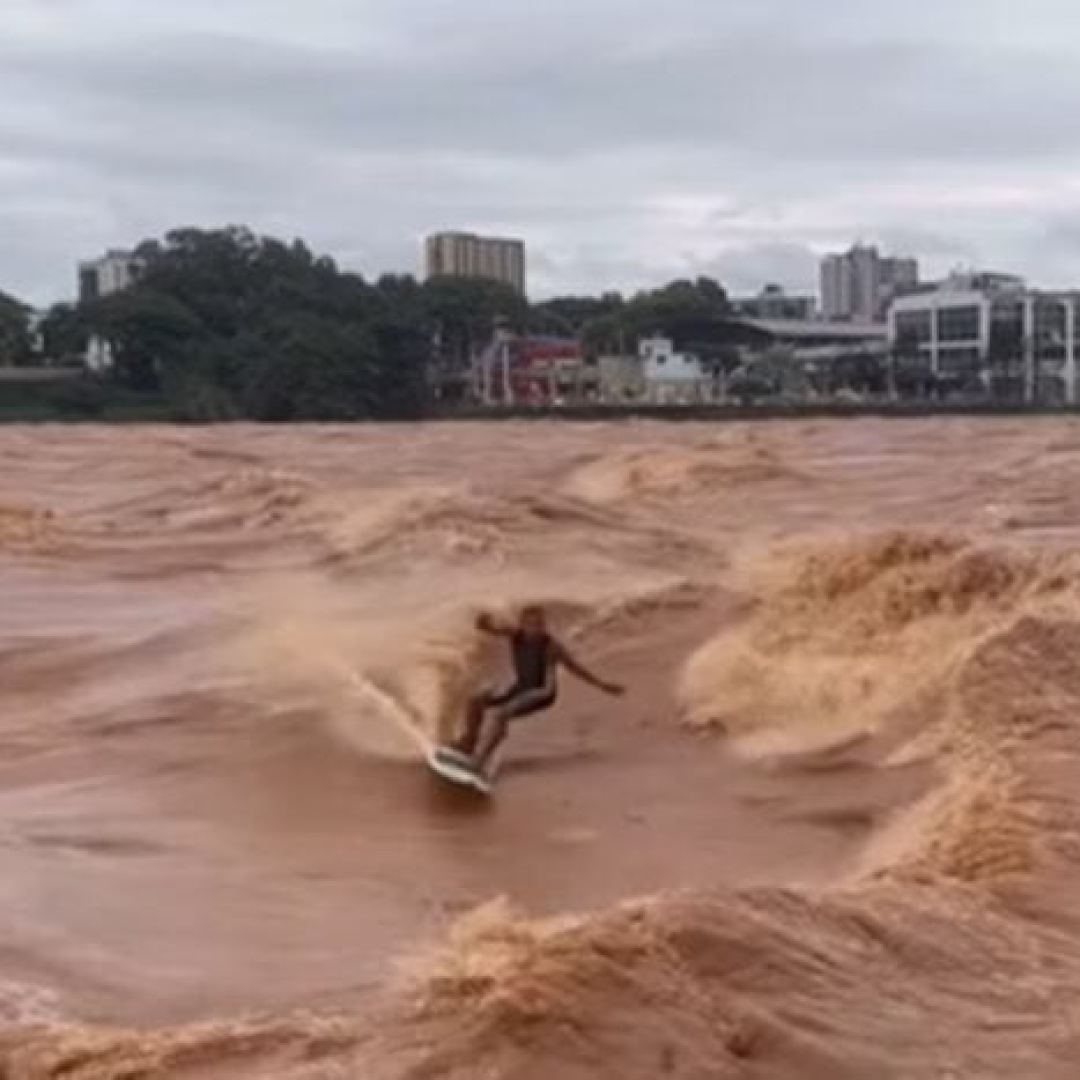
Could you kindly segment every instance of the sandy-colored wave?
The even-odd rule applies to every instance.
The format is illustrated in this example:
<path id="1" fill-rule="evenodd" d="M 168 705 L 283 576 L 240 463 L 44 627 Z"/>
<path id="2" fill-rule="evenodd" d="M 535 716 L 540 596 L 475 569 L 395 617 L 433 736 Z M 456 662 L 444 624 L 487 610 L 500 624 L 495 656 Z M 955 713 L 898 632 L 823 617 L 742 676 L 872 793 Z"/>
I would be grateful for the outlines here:
<path id="1" fill-rule="evenodd" d="M 0 646 L 2 832 L 5 980 L 0 986 L 0 1076 L 81 1080 L 126 1077 L 621 1080 L 716 1077 L 811 1080 L 1073 1077 L 1080 1050 L 1080 608 L 1075 554 L 1015 527 L 967 537 L 991 496 L 1017 520 L 1066 521 L 1071 506 L 1048 471 L 1035 494 L 1010 486 L 1027 468 L 987 468 L 970 505 L 962 483 L 940 491 L 932 481 L 970 460 L 971 433 L 820 425 L 773 438 L 587 430 L 539 444 L 531 429 L 379 433 L 372 449 L 416 455 L 391 483 L 372 454 L 353 454 L 352 433 L 155 436 L 193 475 L 156 483 L 147 464 L 111 480 L 97 505 L 52 476 L 39 485 L 61 521 L 116 536 L 90 560 L 74 549 L 63 580 L 28 560 L 56 523 L 20 521 L 4 552 L 12 627 Z M 505 786 L 481 811 L 428 786 L 418 756 L 459 722 L 468 693 L 507 674 L 504 651 L 475 630 L 478 609 L 507 614 L 537 600 L 587 661 L 632 689 L 617 702 L 568 685 L 558 711 L 515 732 Z M 200 569 L 168 579 L 140 555 L 148 536 L 199 554 Z M 811 460 L 824 460 L 812 504 L 786 511 Z M 112 459 L 108 434 L 94 433 L 78 449 Z M 903 480 L 928 452 L 920 482 Z M 1010 446 L 1003 463 L 1029 460 Z"/>
<path id="2" fill-rule="evenodd" d="M 698 585 L 680 578 L 560 586 L 510 578 L 480 599 L 465 604 L 451 597 L 419 597 L 416 605 L 392 612 L 381 606 L 360 612 L 340 603 L 340 594 L 321 586 L 309 576 L 279 577 L 258 581 L 243 626 L 230 637 L 229 653 L 273 690 L 278 708 L 293 702 L 317 703 L 346 743 L 361 752 L 408 758 L 457 734 L 470 696 L 505 680 L 501 644 L 478 632 L 475 621 L 481 610 L 503 621 L 512 621 L 524 605 L 542 604 L 554 628 L 569 644 L 628 631 L 698 606 L 706 592 Z"/>
<path id="3" fill-rule="evenodd" d="M 261 469 L 224 470 L 212 476 L 161 487 L 138 497 L 110 504 L 96 515 L 97 522 L 113 531 L 133 533 L 146 529 L 163 530 L 167 533 L 200 534 L 226 530 L 263 531 L 306 521 L 314 515 L 320 489 L 308 479 L 284 470 Z"/>
<path id="4" fill-rule="evenodd" d="M 803 561 L 777 588 L 776 601 L 787 615 L 806 608 L 803 648 L 814 645 L 811 627 L 856 659 L 871 639 L 886 641 L 923 619 L 978 635 L 927 674 L 933 703 L 916 725 L 897 714 L 900 731 L 859 767 L 887 771 L 913 756 L 932 760 L 938 778 L 928 794 L 874 835 L 851 875 L 826 888 L 718 890 L 634 901 L 597 914 L 535 921 L 498 902 L 462 919 L 438 949 L 412 959 L 387 1013 L 376 1024 L 361 1017 L 314 1018 L 139 1036 L 30 1027 L 8 1053 L 8 1066 L 34 1076 L 154 1075 L 211 1061 L 227 1075 L 331 1076 L 352 1068 L 366 1076 L 539 1077 L 745 1076 L 750 1068 L 777 1078 L 937 1076 L 943 1056 L 960 1075 L 1057 1075 L 1046 1061 L 1066 1060 L 1080 1030 L 1080 944 L 1065 931 L 1065 884 L 1080 881 L 1080 798 L 1075 785 L 1080 717 L 1080 622 L 1061 613 L 1067 584 L 1059 565 L 947 541 L 893 537 Z M 909 581 L 898 607 L 894 574 Z M 785 657 L 777 654 L 777 676 L 784 678 Z M 767 597 L 755 621 L 769 620 Z M 943 1055 L 945 1031 L 956 1046 Z"/>
<path id="5" fill-rule="evenodd" d="M 763 560 L 757 571 L 761 594 L 754 616 L 706 644 L 688 663 L 681 682 L 689 723 L 723 728 L 751 752 L 816 749 L 873 731 L 904 707 L 917 708 L 985 635 L 1027 611 L 1077 610 L 1074 567 L 1061 556 L 1037 556 L 985 548 L 951 537 L 896 533 L 815 548 L 807 553 Z"/>
<path id="6" fill-rule="evenodd" d="M 390 548 L 399 553 L 420 550 L 444 554 L 463 554 L 502 558 L 513 545 L 554 527 L 612 530 L 613 520 L 584 505 L 556 496 L 506 493 L 484 494 L 469 484 L 457 486 L 395 490 L 381 493 L 339 516 L 330 526 L 328 539 L 339 555 L 370 554 Z"/>
<path id="7" fill-rule="evenodd" d="M 798 473 L 775 448 L 749 440 L 713 439 L 695 445 L 675 447 L 661 443 L 606 454 L 578 467 L 569 478 L 568 490 L 578 497 L 600 504 L 621 502 L 630 499 L 690 496 L 700 499 L 761 484 L 770 481 L 796 478 Z"/>
<path id="8" fill-rule="evenodd" d="M 31 554 L 45 552 L 56 546 L 63 538 L 63 527 L 51 509 L 6 503 L 0 505 L 0 551 Z"/>
<path id="9" fill-rule="evenodd" d="M 1038 890 L 1061 888 L 1064 882 L 1080 878 L 1080 804 L 1070 767 L 1075 765 L 1080 682 L 1071 656 L 1080 642 L 1080 620 L 1020 614 L 1012 624 L 988 636 L 947 680 L 932 719 L 900 752 L 934 760 L 944 779 L 933 793 L 869 846 L 865 865 L 873 872 L 895 877 L 940 875 L 980 884 L 1008 883 Z"/>
<path id="10" fill-rule="evenodd" d="M 475 483 L 437 487 L 414 486 L 379 492 L 349 505 L 335 507 L 326 517 L 322 537 L 331 566 L 360 568 L 371 564 L 423 559 L 484 566 L 491 571 L 531 559 L 552 564 L 571 559 L 576 570 L 590 550 L 600 549 L 646 568 L 664 559 L 708 558 L 708 553 L 695 541 L 636 514 L 630 514 L 552 489 L 543 491 L 485 490 Z"/>
<path id="11" fill-rule="evenodd" d="M 290 1076 L 296 1079 L 333 1075 L 327 1062 L 341 1057 L 355 1048 L 359 1036 L 345 1024 L 330 1020 L 298 1019 L 282 1022 L 229 1023 L 154 1034 L 110 1031 L 53 1024 L 15 1031 L 0 1039 L 0 1056 L 7 1074 L 13 1078 L 69 1078 L 73 1080 L 116 1080 L 121 1077 L 176 1076 L 201 1071 L 236 1076 Z"/>
<path id="12" fill-rule="evenodd" d="M 1070 909 L 1063 883 L 1080 881 L 1080 730 L 1080 679 L 1074 659 L 1080 646 L 1080 620 L 1030 614 L 1024 609 L 1057 599 L 1065 585 L 1058 569 L 954 544 L 890 539 L 855 558 L 846 553 L 807 580 L 802 571 L 784 592 L 785 601 L 829 602 L 868 592 L 875 600 L 858 606 L 864 631 L 948 612 L 951 619 L 971 619 L 984 630 L 979 643 L 937 668 L 936 707 L 873 767 L 887 770 L 912 753 L 927 756 L 932 742 L 939 779 L 930 793 L 874 836 L 853 875 L 825 890 L 787 889 L 648 900 L 597 916 L 535 923 L 496 906 L 462 923 L 419 981 L 420 1008 L 411 1023 L 442 1023 L 430 1064 L 440 1075 L 463 1075 L 480 1061 L 497 1076 L 530 1076 L 535 1054 L 567 1076 L 744 1075 L 751 1067 L 779 1077 L 940 1076 L 942 1021 L 959 1045 L 951 1058 L 957 1075 L 1061 1075 L 1044 1057 L 1076 1046 L 1080 1010 L 1070 1003 L 1080 985 L 1080 944 L 1046 913 Z M 894 606 L 880 577 L 901 568 L 925 581 L 925 601 Z M 1026 1046 L 1004 1036 L 1009 1027 L 1025 1030 Z"/>

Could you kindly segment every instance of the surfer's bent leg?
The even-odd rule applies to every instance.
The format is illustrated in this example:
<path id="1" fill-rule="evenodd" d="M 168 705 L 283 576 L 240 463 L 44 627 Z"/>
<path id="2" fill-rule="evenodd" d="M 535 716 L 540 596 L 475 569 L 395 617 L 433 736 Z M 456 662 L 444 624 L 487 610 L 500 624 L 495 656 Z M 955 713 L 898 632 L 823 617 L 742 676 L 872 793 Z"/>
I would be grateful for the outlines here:
<path id="1" fill-rule="evenodd" d="M 510 721 L 542 711 L 552 705 L 556 698 L 555 688 L 546 686 L 517 693 L 497 709 L 483 729 L 483 737 L 474 758 L 478 771 L 485 772 L 492 756 L 508 735 Z"/>
<path id="2" fill-rule="evenodd" d="M 454 750 L 471 757 L 476 752 L 487 711 L 505 704 L 512 699 L 515 692 L 513 688 L 500 693 L 490 690 L 486 690 L 472 697 L 467 706 L 465 730 L 451 745 Z"/>
<path id="3" fill-rule="evenodd" d="M 475 751 L 479 738 L 485 714 L 490 698 L 490 694 L 484 693 L 472 697 L 468 704 L 464 731 L 451 745 L 454 749 L 463 754 L 471 756 Z"/>

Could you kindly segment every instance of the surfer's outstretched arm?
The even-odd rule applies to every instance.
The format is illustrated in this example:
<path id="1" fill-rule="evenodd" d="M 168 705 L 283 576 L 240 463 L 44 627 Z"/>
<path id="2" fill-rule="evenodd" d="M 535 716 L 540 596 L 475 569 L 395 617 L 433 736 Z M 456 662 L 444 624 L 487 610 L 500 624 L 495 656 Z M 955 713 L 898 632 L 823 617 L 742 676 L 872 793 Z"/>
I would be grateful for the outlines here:
<path id="1" fill-rule="evenodd" d="M 615 696 L 621 696 L 625 691 L 621 685 L 606 680 L 594 674 L 575 658 L 568 648 L 560 642 L 555 645 L 558 661 L 581 680 L 608 694 Z"/>
<path id="2" fill-rule="evenodd" d="M 481 612 L 476 619 L 476 628 L 482 632 L 493 636 L 508 637 L 512 635 L 514 631 L 513 627 L 492 616 L 486 612 Z"/>

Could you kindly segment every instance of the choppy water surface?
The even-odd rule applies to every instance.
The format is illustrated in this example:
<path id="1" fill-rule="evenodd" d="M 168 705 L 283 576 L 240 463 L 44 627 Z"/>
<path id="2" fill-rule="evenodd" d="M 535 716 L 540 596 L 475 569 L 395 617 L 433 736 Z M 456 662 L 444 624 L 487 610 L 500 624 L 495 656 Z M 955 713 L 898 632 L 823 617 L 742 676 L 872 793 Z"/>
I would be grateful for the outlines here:
<path id="1" fill-rule="evenodd" d="M 0 1071 L 13 1077 L 650 1078 L 1074 1077 L 1080 1052 L 1080 426 L 1068 422 L 938 420 L 722 426 L 626 424 L 176 429 L 4 428 L 0 442 Z M 422 749 L 453 728 L 469 689 L 500 672 L 503 658 L 472 631 L 475 612 L 540 599 L 586 661 L 630 687 L 619 701 L 567 682 L 558 708 L 515 729 L 494 801 L 481 805 L 436 783 L 421 764 Z"/>

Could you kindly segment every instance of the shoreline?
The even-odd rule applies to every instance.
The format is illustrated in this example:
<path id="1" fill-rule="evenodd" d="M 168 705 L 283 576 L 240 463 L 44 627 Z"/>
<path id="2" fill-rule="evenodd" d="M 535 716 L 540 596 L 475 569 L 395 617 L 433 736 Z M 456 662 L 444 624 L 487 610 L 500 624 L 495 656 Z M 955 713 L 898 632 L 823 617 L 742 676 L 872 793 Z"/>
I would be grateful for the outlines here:
<path id="1" fill-rule="evenodd" d="M 0 426 L 18 424 L 103 424 L 108 425 L 161 424 L 185 427 L 243 424 L 266 427 L 335 425 L 375 426 L 432 423 L 496 423 L 514 421 L 561 421 L 569 424 L 644 421 L 678 424 L 699 422 L 732 423 L 776 421 L 870 419 L 893 420 L 937 418 L 1065 418 L 1080 415 L 1080 406 L 1056 405 L 1032 405 L 1004 402 L 832 402 L 684 405 L 580 405 L 557 407 L 470 407 L 437 409 L 412 417 L 311 418 L 270 421 L 246 417 L 192 418 L 177 416 L 173 406 L 156 396 L 106 393 L 91 400 L 42 394 L 31 401 L 8 404 L 0 393 Z"/>

